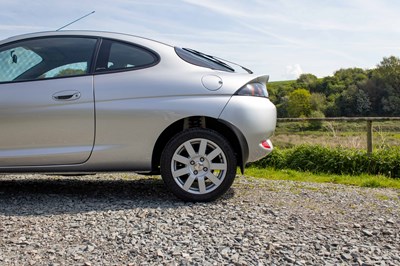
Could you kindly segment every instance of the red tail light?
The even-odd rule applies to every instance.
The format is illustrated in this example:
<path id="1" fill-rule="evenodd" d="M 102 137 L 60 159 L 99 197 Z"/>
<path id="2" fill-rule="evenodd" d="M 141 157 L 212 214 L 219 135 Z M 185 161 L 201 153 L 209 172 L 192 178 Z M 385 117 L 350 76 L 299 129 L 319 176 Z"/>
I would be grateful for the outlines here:
<path id="1" fill-rule="evenodd" d="M 247 84 L 241 88 L 235 93 L 238 95 L 249 96 L 266 97 L 268 98 L 269 97 L 267 89 L 265 84 L 259 83 L 251 83 Z"/>
<path id="2" fill-rule="evenodd" d="M 270 150 L 274 149 L 273 148 L 272 144 L 270 140 L 264 140 L 262 141 L 261 141 L 260 145 L 265 149 Z"/>

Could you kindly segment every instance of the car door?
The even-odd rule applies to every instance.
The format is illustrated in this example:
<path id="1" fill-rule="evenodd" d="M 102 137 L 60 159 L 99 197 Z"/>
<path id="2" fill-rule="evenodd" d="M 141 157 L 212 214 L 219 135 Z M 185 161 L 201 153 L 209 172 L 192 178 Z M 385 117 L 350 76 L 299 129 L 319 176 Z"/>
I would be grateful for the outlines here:
<path id="1" fill-rule="evenodd" d="M 93 161 L 104 161 L 110 158 L 119 162 L 118 168 L 129 167 L 139 169 L 148 169 L 151 162 L 151 156 L 154 143 L 159 134 L 158 128 L 163 126 L 153 118 L 163 116 L 163 111 L 159 111 L 155 105 L 153 96 L 158 94 L 148 81 L 155 80 L 163 80 L 153 70 L 152 66 L 157 65 L 160 60 L 157 54 L 147 48 L 131 43 L 107 39 L 103 39 L 97 60 L 94 84 L 96 95 L 96 148 L 93 155 Z"/>
<path id="2" fill-rule="evenodd" d="M 24 40 L 4 45 L 0 49 L 0 167 L 31 166 L 64 165 L 83 163 L 88 159 L 93 148 L 95 129 L 93 82 L 93 77 L 90 72 L 97 42 L 97 38 L 67 37 L 48 37 Z"/>

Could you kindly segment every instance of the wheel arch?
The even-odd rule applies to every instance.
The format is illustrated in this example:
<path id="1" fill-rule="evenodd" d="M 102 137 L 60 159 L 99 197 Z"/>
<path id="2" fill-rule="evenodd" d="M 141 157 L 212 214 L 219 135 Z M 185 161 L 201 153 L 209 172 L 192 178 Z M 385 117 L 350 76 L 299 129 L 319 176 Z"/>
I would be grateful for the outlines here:
<path id="1" fill-rule="evenodd" d="M 160 161 L 162 152 L 170 139 L 178 133 L 185 130 L 185 129 L 198 127 L 211 129 L 217 132 L 226 138 L 232 146 L 236 155 L 237 163 L 242 173 L 244 173 L 244 167 L 249 155 L 249 151 L 247 142 L 243 134 L 233 125 L 226 121 L 210 117 L 200 116 L 193 116 L 184 118 L 175 122 L 165 129 L 158 138 L 154 146 L 152 156 L 152 173 L 159 174 L 160 170 Z"/>

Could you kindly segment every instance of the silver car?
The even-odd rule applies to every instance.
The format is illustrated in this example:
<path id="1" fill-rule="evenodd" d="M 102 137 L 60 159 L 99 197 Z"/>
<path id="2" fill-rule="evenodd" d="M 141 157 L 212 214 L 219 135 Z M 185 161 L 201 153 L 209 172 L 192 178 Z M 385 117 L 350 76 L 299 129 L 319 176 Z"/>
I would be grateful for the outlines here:
<path id="1" fill-rule="evenodd" d="M 266 85 L 269 76 L 253 74 L 250 70 L 219 58 L 190 49 L 175 47 L 144 38 L 116 33 L 85 31 L 58 31 L 37 33 L 13 37 L 0 42 L 0 172 L 6 173 L 25 172 L 70 173 L 132 171 L 150 174 L 161 174 L 166 186 L 178 197 L 187 201 L 207 201 L 214 200 L 228 190 L 235 178 L 237 167 L 243 172 L 246 163 L 258 160 L 272 151 L 271 137 L 276 126 L 276 108 L 269 100 Z"/>

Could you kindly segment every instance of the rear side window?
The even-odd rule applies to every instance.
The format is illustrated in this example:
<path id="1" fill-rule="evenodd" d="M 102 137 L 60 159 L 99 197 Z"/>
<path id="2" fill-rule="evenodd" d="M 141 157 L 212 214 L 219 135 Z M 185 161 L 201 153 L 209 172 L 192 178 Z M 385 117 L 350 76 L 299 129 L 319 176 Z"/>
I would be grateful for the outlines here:
<path id="1" fill-rule="evenodd" d="M 154 65 L 158 63 L 158 56 L 153 52 L 142 47 L 131 44 L 110 40 L 103 40 L 98 61 L 96 67 L 96 71 L 101 72 L 107 71 L 139 69 L 149 67 Z"/>
<path id="2" fill-rule="evenodd" d="M 94 53 L 97 39 L 92 38 L 70 37 L 47 37 L 49 38 L 28 39 L 4 46 L 0 48 L 0 82 L 8 82 L 29 80 L 42 79 L 70 76 L 83 75 L 88 74 L 90 70 L 90 66 Z"/>

